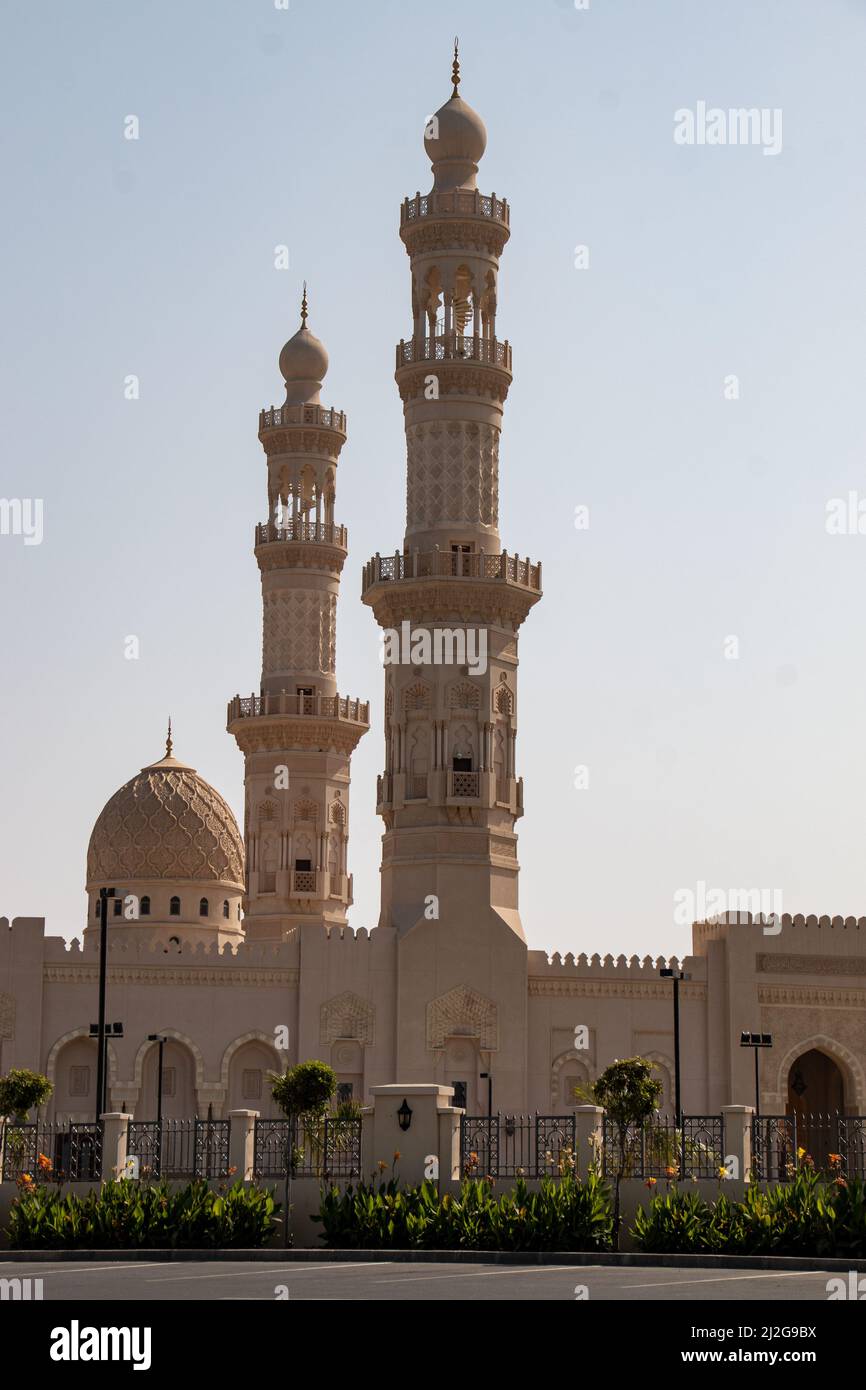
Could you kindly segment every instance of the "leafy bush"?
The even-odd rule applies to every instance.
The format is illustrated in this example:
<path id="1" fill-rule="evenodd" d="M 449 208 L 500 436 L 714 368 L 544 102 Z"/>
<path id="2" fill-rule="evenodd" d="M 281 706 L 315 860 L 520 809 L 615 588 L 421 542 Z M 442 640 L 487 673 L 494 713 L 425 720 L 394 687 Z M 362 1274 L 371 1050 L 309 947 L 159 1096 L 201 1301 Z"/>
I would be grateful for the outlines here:
<path id="1" fill-rule="evenodd" d="M 44 1075 L 26 1069 L 10 1069 L 6 1076 L 0 1079 L 0 1116 L 12 1116 L 23 1121 L 30 1109 L 45 1102 L 52 1095 L 53 1085 Z"/>
<path id="2" fill-rule="evenodd" d="M 404 1249 L 417 1248 L 519 1251 L 540 1250 L 602 1250 L 610 1247 L 612 1224 L 610 1190 L 595 1173 L 582 1182 L 569 1173 L 559 1181 L 543 1178 L 537 1191 L 530 1192 L 524 1179 L 517 1180 L 513 1189 L 497 1197 L 489 1180 L 465 1178 L 457 1195 L 439 1193 L 435 1183 L 424 1181 L 420 1186 L 401 1189 L 396 1178 L 378 1185 L 362 1183 L 340 1190 L 335 1184 L 323 1189 L 317 1220 L 323 1225 L 322 1238 L 331 1248 Z"/>
<path id="3" fill-rule="evenodd" d="M 82 1194 L 61 1194 L 58 1188 L 23 1184 L 22 1194 L 12 1205 L 8 1232 L 12 1249 L 134 1248 L 257 1248 L 264 1245 L 272 1234 L 279 1208 L 270 1191 L 237 1182 L 225 1192 L 214 1192 L 203 1179 L 194 1181 L 172 1193 L 165 1182 L 149 1186 L 123 1179 L 103 1184 L 102 1188 Z"/>
<path id="4" fill-rule="evenodd" d="M 637 1211 L 631 1233 L 639 1250 L 655 1253 L 717 1253 L 751 1255 L 858 1256 L 866 1252 L 866 1183 L 857 1178 L 828 1180 L 807 1166 L 800 1167 L 789 1182 L 764 1188 L 750 1184 L 742 1201 L 735 1203 L 722 1194 L 711 1204 L 693 1192 L 680 1192 L 676 1187 L 653 1198 L 648 1207 Z"/>
<path id="5" fill-rule="evenodd" d="M 287 1117 L 301 1116 L 310 1117 L 324 1115 L 330 1104 L 337 1088 L 337 1076 L 331 1067 L 319 1061 L 312 1060 L 301 1063 L 286 1071 L 284 1076 L 270 1074 L 272 1096 Z"/>

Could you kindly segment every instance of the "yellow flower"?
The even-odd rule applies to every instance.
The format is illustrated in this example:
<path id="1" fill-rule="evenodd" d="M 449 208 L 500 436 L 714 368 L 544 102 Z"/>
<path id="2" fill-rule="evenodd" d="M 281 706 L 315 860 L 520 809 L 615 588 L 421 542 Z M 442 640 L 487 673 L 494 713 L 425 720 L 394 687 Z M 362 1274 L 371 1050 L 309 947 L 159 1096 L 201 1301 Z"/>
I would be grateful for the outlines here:
<path id="1" fill-rule="evenodd" d="M 656 1185 L 657 1185 L 657 1180 L 654 1176 L 646 1179 L 645 1184 L 650 1189 Z"/>

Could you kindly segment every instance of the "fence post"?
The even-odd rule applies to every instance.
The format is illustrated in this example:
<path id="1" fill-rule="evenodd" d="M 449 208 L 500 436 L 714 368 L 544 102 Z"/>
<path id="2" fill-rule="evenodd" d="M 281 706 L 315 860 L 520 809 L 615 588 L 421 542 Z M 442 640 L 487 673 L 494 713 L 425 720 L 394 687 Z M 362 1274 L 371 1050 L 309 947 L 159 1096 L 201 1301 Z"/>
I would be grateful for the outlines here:
<path id="1" fill-rule="evenodd" d="M 601 1172 L 602 1164 L 603 1123 L 604 1111 L 602 1107 L 591 1104 L 578 1105 L 575 1110 L 576 1130 L 576 1175 L 583 1180 L 595 1165 Z"/>
<path id="2" fill-rule="evenodd" d="M 371 1087 L 373 1113 L 371 1117 L 372 1147 L 367 1150 L 375 1163 L 384 1162 L 390 1170 L 393 1163 L 401 1184 L 414 1185 L 434 1175 L 433 1170 L 438 1165 L 440 1179 L 447 1182 L 459 1168 L 459 1121 L 461 1110 L 453 1106 L 454 1087 L 435 1084 L 410 1083 L 405 1085 L 389 1084 Z M 392 1157 L 395 1153 L 401 1154 L 397 1161 Z"/>
<path id="3" fill-rule="evenodd" d="M 260 1112 L 245 1109 L 231 1111 L 229 1115 L 230 1126 L 229 1131 L 229 1167 L 235 1170 L 234 1175 L 235 1180 L 246 1182 L 252 1181 L 254 1172 L 255 1124 Z"/>
<path id="4" fill-rule="evenodd" d="M 124 1176 L 126 1167 L 130 1115 L 125 1112 L 106 1112 L 101 1117 L 103 1125 L 101 1178 L 106 1182 Z"/>
<path id="5" fill-rule="evenodd" d="M 755 1113 L 754 1106 L 730 1105 L 722 1108 L 723 1132 L 723 1161 L 726 1166 L 731 1166 L 730 1161 L 734 1159 L 732 1178 L 745 1182 L 752 1180 L 752 1119 Z"/>

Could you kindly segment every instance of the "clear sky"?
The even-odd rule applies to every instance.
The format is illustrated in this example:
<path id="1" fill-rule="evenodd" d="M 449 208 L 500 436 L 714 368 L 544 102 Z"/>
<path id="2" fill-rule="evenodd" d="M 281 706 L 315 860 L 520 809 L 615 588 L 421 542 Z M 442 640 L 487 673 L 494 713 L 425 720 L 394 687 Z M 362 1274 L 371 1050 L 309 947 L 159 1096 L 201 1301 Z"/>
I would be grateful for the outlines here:
<path id="1" fill-rule="evenodd" d="M 359 597 L 362 562 L 401 545 L 406 497 L 402 411 L 392 375 L 394 344 L 411 331 L 408 266 L 397 232 L 400 199 L 431 186 L 422 141 L 424 119 L 448 97 L 452 35 L 460 34 L 464 97 L 482 114 L 490 135 L 478 185 L 510 200 L 513 236 L 503 255 L 497 331 L 513 343 L 515 380 L 506 407 L 501 464 L 501 530 L 506 548 L 543 560 L 545 595 L 521 632 L 519 760 L 527 811 L 520 824 L 521 910 L 529 944 L 555 951 L 683 952 L 690 934 L 675 918 L 675 895 L 699 886 L 782 891 L 784 910 L 866 915 L 863 589 L 866 535 L 828 535 L 827 502 L 865 493 L 863 392 L 866 298 L 863 72 L 866 68 L 866 2 L 852 0 L 619 0 L 440 3 L 236 0 L 4 5 L 0 49 L 3 275 L 0 497 L 44 499 L 43 544 L 0 535 L 2 615 L 0 913 L 45 915 L 50 931 L 71 935 L 84 926 L 85 853 L 91 826 L 107 797 L 161 750 L 170 711 L 177 753 L 216 786 L 243 819 L 243 760 L 224 728 L 226 699 L 258 688 L 262 617 L 252 527 L 267 514 L 265 459 L 256 437 L 258 408 L 280 402 L 279 349 L 296 327 L 300 280 L 310 283 L 311 327 L 331 353 L 323 400 L 349 412 L 349 439 L 339 466 L 336 517 L 350 528 L 337 631 L 339 690 L 371 700 L 371 729 L 352 761 L 353 926 L 376 924 L 380 825 L 375 814 L 375 775 L 384 765 L 378 629 Z M 675 143 L 675 112 L 699 105 L 781 110 L 782 148 Z M 140 377 L 140 400 L 123 398 L 127 375 Z M 289 270 L 274 269 L 277 245 L 289 246 Z M 140 139 L 124 139 L 126 116 L 138 116 Z M 589 507 L 589 530 L 574 529 L 577 506 Z M 575 246 L 589 247 L 589 268 L 575 269 Z M 129 635 L 141 642 L 138 661 L 123 655 Z M 588 788 L 574 788 L 576 766 L 588 768 Z"/>

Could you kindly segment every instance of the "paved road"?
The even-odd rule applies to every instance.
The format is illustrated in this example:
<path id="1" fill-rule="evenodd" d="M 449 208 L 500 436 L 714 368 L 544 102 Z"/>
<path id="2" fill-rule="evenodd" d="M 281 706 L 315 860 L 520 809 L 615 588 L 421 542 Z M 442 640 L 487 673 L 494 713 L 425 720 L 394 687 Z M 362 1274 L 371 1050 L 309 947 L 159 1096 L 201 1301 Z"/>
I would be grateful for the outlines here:
<path id="1" fill-rule="evenodd" d="M 321 1263 L 163 1263 L 0 1263 L 0 1278 L 42 1278 L 44 1300 L 202 1301 L 271 1300 L 280 1297 L 295 1301 L 573 1301 L 579 1296 L 594 1301 L 827 1301 L 827 1280 L 836 1276 L 826 1272 L 778 1272 L 646 1267 L 501 1265 L 495 1264 L 409 1264 L 383 1259 L 377 1262 Z M 576 1286 L 583 1286 L 587 1293 L 576 1294 Z"/>

